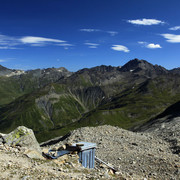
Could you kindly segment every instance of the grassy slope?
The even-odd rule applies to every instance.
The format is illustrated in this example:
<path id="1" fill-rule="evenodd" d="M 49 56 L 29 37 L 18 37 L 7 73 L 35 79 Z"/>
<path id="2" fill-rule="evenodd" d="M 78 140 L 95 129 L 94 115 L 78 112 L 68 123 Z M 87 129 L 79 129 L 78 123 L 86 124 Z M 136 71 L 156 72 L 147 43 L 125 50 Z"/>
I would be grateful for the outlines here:
<path id="1" fill-rule="evenodd" d="M 20 91 L 19 86 L 19 82 L 11 78 L 4 77 L 0 77 L 0 104 L 1 105 L 9 103 L 13 100 L 14 100 L 18 97 L 20 97 L 20 96 L 24 94 L 22 93 L 24 92 Z"/>
<path id="2" fill-rule="evenodd" d="M 0 77 L 0 82 L 1 86 L 0 87 L 0 97 L 1 101 L 0 102 L 0 106 L 2 106 L 6 104 L 10 103 L 16 99 L 17 98 L 33 91 L 36 89 L 38 89 L 38 82 L 34 79 L 31 78 L 33 77 L 26 76 L 22 76 L 21 79 L 14 77 Z"/>
<path id="3" fill-rule="evenodd" d="M 104 85 L 100 88 L 95 87 L 89 78 L 85 78 L 81 75 L 79 75 L 78 80 L 74 81 L 73 88 L 71 91 L 66 84 L 54 84 L 36 92 L 20 97 L 10 104 L 0 109 L 0 131 L 5 132 L 9 132 L 19 125 L 24 125 L 34 130 L 39 141 L 43 141 L 60 135 L 64 135 L 70 130 L 84 126 L 96 126 L 104 124 L 108 124 L 121 127 L 127 129 L 131 128 L 134 126 L 140 125 L 161 112 L 170 105 L 180 100 L 180 78 L 168 77 L 163 76 L 153 80 L 148 80 L 142 84 L 125 82 L 121 81 L 110 84 Z M 103 96 L 101 88 L 105 91 L 106 94 L 112 94 L 111 98 L 103 100 L 103 103 L 96 108 L 93 108 L 96 106 L 95 101 L 100 101 Z M 47 106 L 50 107 L 50 111 L 46 110 Z M 75 94 L 78 92 L 77 89 L 79 89 L 81 93 Z M 37 99 L 41 102 L 38 106 Z M 72 81 L 67 85 L 71 86 Z M 89 87 L 90 85 L 90 89 L 85 89 Z M 100 93 L 101 97 L 98 97 Z M 94 100 L 94 96 L 97 96 Z"/>
<path id="4" fill-rule="evenodd" d="M 140 86 L 138 86 L 121 93 L 96 109 L 85 114 L 83 118 L 80 120 L 61 130 L 62 134 L 67 131 L 73 129 L 84 126 L 95 126 L 105 124 L 109 124 L 114 126 L 118 126 L 127 129 L 129 129 L 135 126 L 139 126 L 153 117 L 162 112 L 170 105 L 180 100 L 180 93 L 178 93 L 178 89 L 176 89 L 177 93 L 172 91 L 171 81 L 168 85 L 166 80 L 161 79 L 157 81 L 148 81 Z"/>
<path id="5" fill-rule="evenodd" d="M 53 90 L 59 93 L 57 98 L 49 98 L 47 102 L 51 104 L 52 115 L 48 114 L 44 109 L 38 106 L 36 102 L 38 98 L 42 98 L 52 93 L 49 88 L 26 95 L 23 96 L 17 99 L 13 102 L 7 105 L 0 109 L 1 114 L 0 115 L 0 124 L 1 124 L 0 128 L 1 132 L 5 132 L 6 133 L 11 131 L 21 124 L 25 126 L 33 129 L 36 134 L 41 133 L 45 134 L 44 138 L 43 136 L 38 136 L 39 141 L 46 139 L 49 139 L 49 133 L 43 133 L 55 129 L 60 129 L 64 126 L 66 126 L 76 120 L 82 117 L 82 113 L 85 112 L 84 106 L 78 102 L 79 101 L 70 94 L 64 92 L 63 86 L 59 85 L 55 85 L 55 89 L 54 87 Z"/>
<path id="6" fill-rule="evenodd" d="M 2 108 L 1 109 L 0 119 L 1 123 L 1 130 L 6 132 L 9 131 L 13 130 L 15 127 L 21 124 L 25 126 L 29 127 L 35 130 L 35 132 L 38 128 L 39 130 L 40 122 L 36 120 L 40 117 L 40 113 L 38 109 L 34 104 L 36 97 L 39 96 L 39 92 L 31 95 L 26 95 L 22 96 L 11 103 L 7 105 Z M 40 93 L 42 93 L 42 94 L 47 92 L 45 91 Z M 33 122 L 36 121 L 35 123 Z"/>
<path id="7" fill-rule="evenodd" d="M 49 77 L 46 73 L 44 76 L 40 77 L 32 73 L 29 73 L 25 74 L 18 76 L 4 77 L 6 76 L 0 77 L 0 106 L 13 102 L 15 99 L 26 94 L 30 93 L 47 85 L 57 80 L 58 77 L 62 77 L 60 75 L 56 77 L 53 79 L 53 73 L 51 78 L 50 74 Z"/>

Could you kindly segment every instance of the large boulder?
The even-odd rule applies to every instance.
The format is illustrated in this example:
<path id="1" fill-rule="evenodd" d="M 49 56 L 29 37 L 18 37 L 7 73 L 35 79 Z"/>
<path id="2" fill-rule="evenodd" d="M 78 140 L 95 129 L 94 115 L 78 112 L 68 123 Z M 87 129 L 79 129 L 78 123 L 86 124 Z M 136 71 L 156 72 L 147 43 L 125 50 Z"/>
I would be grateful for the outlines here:
<path id="1" fill-rule="evenodd" d="M 38 142 L 37 141 L 35 136 L 33 130 L 30 129 L 23 126 L 20 126 L 15 129 L 15 130 L 8 134 L 5 134 L 3 137 L 5 143 L 9 145 L 14 145 L 14 146 L 18 145 L 22 147 L 27 147 L 29 149 L 33 149 L 40 152 L 41 150 Z"/>

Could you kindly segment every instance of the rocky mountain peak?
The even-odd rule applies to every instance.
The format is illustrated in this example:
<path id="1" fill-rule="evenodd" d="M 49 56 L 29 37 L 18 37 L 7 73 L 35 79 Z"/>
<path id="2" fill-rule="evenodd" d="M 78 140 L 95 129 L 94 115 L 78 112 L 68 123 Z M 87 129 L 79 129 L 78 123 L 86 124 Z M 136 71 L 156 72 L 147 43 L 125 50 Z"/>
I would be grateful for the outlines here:
<path id="1" fill-rule="evenodd" d="M 134 59 L 132 60 L 131 60 L 123 66 L 121 67 L 121 71 L 125 72 L 128 71 L 134 71 L 138 69 L 144 69 L 142 70 L 148 69 L 152 69 L 153 67 L 153 65 L 144 60 Z"/>
<path id="2" fill-rule="evenodd" d="M 120 69 L 121 72 L 131 72 L 136 73 L 141 75 L 145 74 L 144 75 L 148 76 L 153 77 L 157 75 L 164 74 L 168 73 L 168 70 L 167 70 L 161 66 L 157 65 L 154 65 L 144 60 L 140 60 L 136 58 L 132 60 L 131 60 L 123 66 Z"/>

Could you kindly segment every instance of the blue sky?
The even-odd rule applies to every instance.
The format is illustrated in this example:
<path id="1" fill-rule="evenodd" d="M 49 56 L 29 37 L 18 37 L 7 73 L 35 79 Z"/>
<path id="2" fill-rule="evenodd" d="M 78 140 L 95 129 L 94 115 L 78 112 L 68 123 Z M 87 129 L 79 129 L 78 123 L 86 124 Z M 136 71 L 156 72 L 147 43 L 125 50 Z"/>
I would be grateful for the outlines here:
<path id="1" fill-rule="evenodd" d="M 0 64 L 9 68 L 18 69 L 31 69 L 53 67 L 64 67 L 71 71 L 76 71 L 82 68 L 88 67 L 92 67 L 104 64 L 105 65 L 119 66 L 124 64 L 130 60 L 135 58 L 144 59 L 153 64 L 157 64 L 163 66 L 168 69 L 179 67 L 180 53 L 180 0 L 153 0 L 149 1 L 143 0 L 25 0 L 0 0 Z"/>

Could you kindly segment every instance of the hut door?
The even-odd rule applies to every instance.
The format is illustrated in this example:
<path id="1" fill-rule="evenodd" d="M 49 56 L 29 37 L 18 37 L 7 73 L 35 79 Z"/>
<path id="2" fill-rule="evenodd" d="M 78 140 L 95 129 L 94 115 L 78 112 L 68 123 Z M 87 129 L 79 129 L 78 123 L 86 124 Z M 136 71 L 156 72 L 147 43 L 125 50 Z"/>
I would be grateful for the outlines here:
<path id="1" fill-rule="evenodd" d="M 82 155 L 82 165 L 87 168 L 91 168 L 91 162 L 92 164 L 91 159 L 91 150 L 87 150 L 83 152 Z"/>

